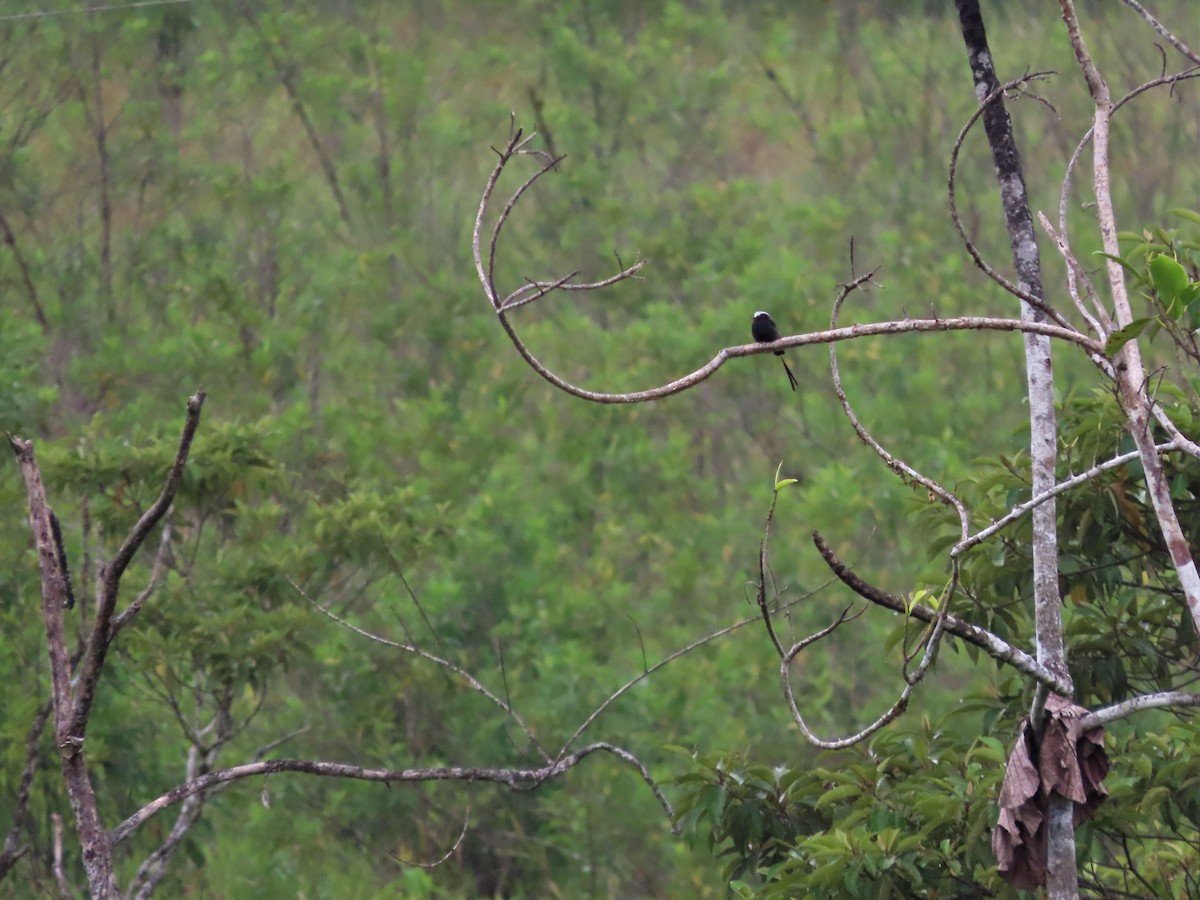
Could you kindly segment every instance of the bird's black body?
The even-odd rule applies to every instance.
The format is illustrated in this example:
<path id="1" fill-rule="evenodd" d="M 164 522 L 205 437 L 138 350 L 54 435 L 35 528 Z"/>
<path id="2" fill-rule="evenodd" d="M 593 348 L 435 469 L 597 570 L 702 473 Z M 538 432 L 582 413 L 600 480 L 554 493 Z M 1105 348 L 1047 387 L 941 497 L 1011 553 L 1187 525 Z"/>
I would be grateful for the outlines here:
<path id="1" fill-rule="evenodd" d="M 757 311 L 753 316 L 751 331 L 754 340 L 761 343 L 770 343 L 780 339 L 781 335 L 776 324 L 768 313 L 764 311 Z M 791 388 L 795 392 L 798 382 L 785 360 L 781 359 L 788 377 Z M 775 350 L 775 355 L 783 358 L 784 350 Z"/>

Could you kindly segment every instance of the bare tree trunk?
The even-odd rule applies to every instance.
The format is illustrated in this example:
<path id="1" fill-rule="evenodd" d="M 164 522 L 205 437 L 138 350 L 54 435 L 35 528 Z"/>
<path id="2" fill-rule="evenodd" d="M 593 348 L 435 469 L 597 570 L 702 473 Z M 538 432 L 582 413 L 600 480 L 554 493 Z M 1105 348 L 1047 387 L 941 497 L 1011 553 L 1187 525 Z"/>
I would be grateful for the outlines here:
<path id="1" fill-rule="evenodd" d="M 113 864 L 111 842 L 99 812 L 84 753 L 82 732 L 74 728 L 70 660 L 66 649 L 63 612 L 67 596 L 65 575 L 60 568 L 52 532 L 51 513 L 35 458 L 33 443 L 10 436 L 10 444 L 24 476 L 31 524 L 40 562 L 44 621 L 50 660 L 55 728 L 55 742 L 80 844 L 82 861 L 92 900 L 116 900 L 118 893 Z"/>
<path id="2" fill-rule="evenodd" d="M 984 111 L 983 120 L 995 166 L 1019 286 L 1040 301 L 1044 296 L 1038 248 L 1017 146 L 990 53 L 978 0 L 955 0 L 979 102 L 993 98 Z M 1063 678 L 1069 678 L 1063 637 L 1057 562 L 1056 505 L 1053 498 L 1032 510 L 1032 546 L 1037 660 Z M 1024 336 L 1031 433 L 1030 438 L 1032 493 L 1034 497 L 1054 487 L 1057 437 L 1053 390 L 1053 370 L 1049 337 L 1026 332 Z M 1073 898 L 1078 896 L 1072 801 L 1051 792 L 1047 823 L 1047 886 L 1049 898 Z M 1046 314 L 1023 300 L 1020 311 L 1023 321 L 1044 322 Z M 1038 730 L 1046 693 L 1040 689 L 1033 713 L 1033 725 Z"/>

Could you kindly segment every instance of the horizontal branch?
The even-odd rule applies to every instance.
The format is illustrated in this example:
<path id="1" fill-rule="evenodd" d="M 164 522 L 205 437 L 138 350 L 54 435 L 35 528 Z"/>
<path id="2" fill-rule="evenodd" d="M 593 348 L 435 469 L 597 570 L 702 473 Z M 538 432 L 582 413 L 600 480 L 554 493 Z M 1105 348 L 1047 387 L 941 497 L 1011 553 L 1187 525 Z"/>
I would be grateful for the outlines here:
<path id="1" fill-rule="evenodd" d="M 259 761 L 212 772 L 179 785 L 146 805 L 113 829 L 109 837 L 114 845 L 127 838 L 139 827 L 157 813 L 191 796 L 237 780 L 286 772 L 295 772 L 320 777 L 340 778 L 385 783 L 412 783 L 437 781 L 485 782 L 505 785 L 514 789 L 535 787 L 566 772 L 597 751 L 607 752 L 636 768 L 643 779 L 650 787 L 669 818 L 675 818 L 672 807 L 643 764 L 627 750 L 601 742 L 592 744 L 547 765 L 537 768 L 438 767 L 393 770 L 363 767 L 340 763 L 300 759 L 282 759 Z"/>
<path id="2" fill-rule="evenodd" d="M 1047 323 L 1027 322 L 1017 319 L 970 316 L 924 319 L 908 319 L 844 326 L 823 331 L 787 336 L 771 343 L 752 343 L 724 348 L 708 363 L 690 374 L 656 388 L 628 393 L 609 393 L 586 390 L 566 381 L 547 368 L 533 356 L 518 335 L 504 313 L 500 310 L 499 317 L 502 325 L 520 354 L 535 371 L 554 386 L 574 396 L 594 402 L 610 404 L 639 403 L 662 399 L 692 387 L 707 379 L 731 359 L 778 351 L 783 349 L 831 343 L 879 335 L 965 331 L 1004 331 L 1040 334 L 1074 343 L 1091 353 L 1103 353 L 1104 346 L 1075 330 Z"/>
<path id="3" fill-rule="evenodd" d="M 1200 706 L 1200 694 L 1181 691 L 1168 691 L 1133 698 L 1090 713 L 1084 718 L 1082 728 L 1087 729 L 1104 726 L 1139 711 L 1155 708 L 1184 707 Z"/>

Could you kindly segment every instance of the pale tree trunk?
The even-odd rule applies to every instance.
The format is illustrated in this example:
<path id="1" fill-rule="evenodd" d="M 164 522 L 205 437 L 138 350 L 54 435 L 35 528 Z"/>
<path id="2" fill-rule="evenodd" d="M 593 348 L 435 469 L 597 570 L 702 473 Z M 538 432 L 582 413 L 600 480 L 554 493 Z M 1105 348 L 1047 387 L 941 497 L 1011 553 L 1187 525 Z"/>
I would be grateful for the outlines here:
<path id="1" fill-rule="evenodd" d="M 1044 297 L 1038 249 L 1017 147 L 993 63 L 978 0 L 957 0 L 956 4 L 978 100 L 994 97 L 982 115 L 992 153 L 1019 287 L 1037 299 Z M 1069 678 L 1062 630 L 1061 603 L 1058 588 L 1056 506 L 1053 498 L 1032 510 L 1032 546 L 1037 660 L 1063 678 Z M 1024 337 L 1031 434 L 1030 441 L 1032 496 L 1037 496 L 1055 486 L 1056 418 L 1053 397 L 1053 371 L 1049 337 L 1025 332 Z M 1072 802 L 1052 792 L 1047 819 L 1047 888 L 1050 899 L 1078 897 Z M 1021 314 L 1023 321 L 1044 322 L 1044 312 L 1021 300 Z M 1036 729 L 1044 709 L 1045 691 L 1039 691 L 1033 715 Z"/>
<path id="2" fill-rule="evenodd" d="M 1159 527 L 1175 568 L 1194 628 L 1200 635 L 1200 572 L 1193 557 L 1189 537 L 1183 531 L 1150 427 L 1152 416 L 1179 442 L 1186 441 L 1166 415 L 1155 408 L 1136 336 L 1124 345 L 1114 367 L 1113 375 L 1117 385 L 1117 397 L 1126 415 L 1128 432 L 1138 449 L 1145 477 L 1147 490 Z M 1109 164 L 1109 121 L 1116 107 L 1107 84 L 1091 57 L 1083 37 L 1072 0 L 1059 0 L 1070 41 L 1094 102 L 1092 187 L 1095 195 L 1096 218 L 1107 259 L 1106 268 L 1117 328 L 1127 328 L 1134 320 L 1123 269 L 1115 260 L 1120 256 L 1116 219 L 1111 196 Z M 1197 59 L 1196 54 L 1172 36 L 1169 41 L 1194 63 Z M 1200 459 L 1200 449 L 1191 441 L 1188 452 Z"/>

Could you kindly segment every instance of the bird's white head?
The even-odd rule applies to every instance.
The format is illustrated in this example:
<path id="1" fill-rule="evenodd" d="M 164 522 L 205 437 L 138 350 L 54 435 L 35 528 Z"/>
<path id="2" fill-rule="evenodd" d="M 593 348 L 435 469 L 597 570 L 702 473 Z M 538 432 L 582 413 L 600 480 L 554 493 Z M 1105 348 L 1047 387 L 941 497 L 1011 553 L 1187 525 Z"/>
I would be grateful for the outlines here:
<path id="1" fill-rule="evenodd" d="M 769 318 L 769 313 L 760 310 L 754 313 L 754 318 L 767 317 Z"/>

